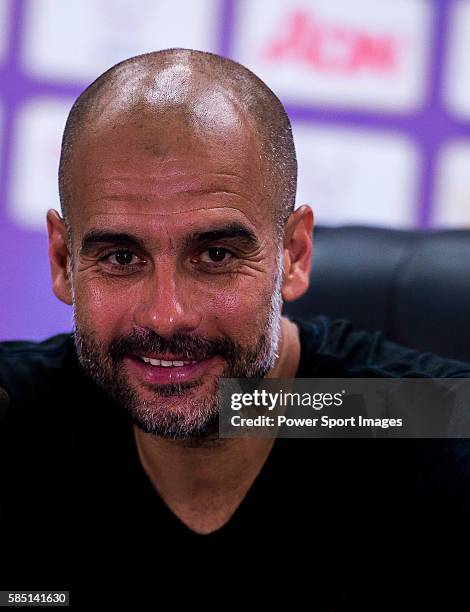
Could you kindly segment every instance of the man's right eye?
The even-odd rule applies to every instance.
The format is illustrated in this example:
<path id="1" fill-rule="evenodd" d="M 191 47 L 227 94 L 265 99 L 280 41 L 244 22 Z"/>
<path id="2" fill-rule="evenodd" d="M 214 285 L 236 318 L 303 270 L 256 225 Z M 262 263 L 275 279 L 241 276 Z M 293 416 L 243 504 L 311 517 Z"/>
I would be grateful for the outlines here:
<path id="1" fill-rule="evenodd" d="M 110 253 L 103 258 L 103 261 L 107 262 L 114 266 L 121 267 L 133 267 L 138 262 L 133 262 L 133 258 L 139 261 L 141 260 L 131 251 L 122 249 L 121 250 L 117 250 Z"/>

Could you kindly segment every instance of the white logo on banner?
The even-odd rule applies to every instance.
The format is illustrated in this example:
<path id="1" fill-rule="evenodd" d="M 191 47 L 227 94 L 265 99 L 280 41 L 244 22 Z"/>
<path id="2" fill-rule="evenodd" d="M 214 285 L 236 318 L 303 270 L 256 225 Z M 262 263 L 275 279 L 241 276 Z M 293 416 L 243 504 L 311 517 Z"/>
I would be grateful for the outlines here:
<path id="1" fill-rule="evenodd" d="M 174 0 L 115 0 L 35 0 L 26 5 L 28 10 L 25 30 L 23 55 L 25 68 L 36 75 L 48 78 L 69 81 L 91 81 L 107 68 L 124 59 L 142 53 L 172 47 L 186 47 L 211 51 L 216 43 L 216 20 L 218 16 L 218 0 L 184 0 L 184 4 Z"/>
<path id="2" fill-rule="evenodd" d="M 470 2 L 461 0 L 453 6 L 450 32 L 444 95 L 447 103 L 453 113 L 466 119 L 470 119 Z"/>
<path id="3" fill-rule="evenodd" d="M 62 133 L 71 102 L 56 99 L 42 98 L 31 101 L 22 107 L 17 117 L 17 122 L 15 126 L 11 189 L 9 200 L 9 214 L 14 222 L 28 229 L 46 231 L 46 213 L 49 208 L 60 209 L 57 180 Z"/>
<path id="4" fill-rule="evenodd" d="M 334 225 L 350 223 L 407 228 L 416 226 L 416 206 L 420 172 L 419 154 L 412 141 L 404 137 L 369 131 L 294 124 L 294 135 L 298 158 L 299 174 L 297 205 L 307 203 L 312 206 L 318 224 Z"/>
<path id="5" fill-rule="evenodd" d="M 10 0 L 0 0 L 0 61 L 3 61 L 10 33 L 8 26 L 10 10 L 11 8 Z"/>
<path id="6" fill-rule="evenodd" d="M 310 103 L 393 111 L 414 110 L 423 103 L 428 71 L 432 14 L 432 4 L 423 0 L 304 0 L 293 3 L 289 0 L 240 0 L 240 13 L 237 21 L 235 47 L 235 57 L 261 77 L 284 101 L 292 103 Z"/>
<path id="7" fill-rule="evenodd" d="M 465 142 L 456 142 L 449 144 L 441 151 L 437 176 L 437 186 L 433 208 L 432 223 L 433 227 L 470 227 L 470 141 Z"/>

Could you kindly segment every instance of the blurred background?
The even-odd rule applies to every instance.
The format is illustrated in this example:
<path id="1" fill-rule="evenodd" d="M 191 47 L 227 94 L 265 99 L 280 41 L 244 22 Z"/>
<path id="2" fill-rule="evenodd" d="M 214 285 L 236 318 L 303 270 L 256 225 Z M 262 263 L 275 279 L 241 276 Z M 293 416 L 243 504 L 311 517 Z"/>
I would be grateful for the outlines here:
<path id="1" fill-rule="evenodd" d="M 470 0 L 0 0 L 0 340 L 25 338 L 39 339 L 72 329 L 72 310 L 56 300 L 50 288 L 45 213 L 51 207 L 59 210 L 57 172 L 61 136 L 66 117 L 74 99 L 97 76 L 118 61 L 143 52 L 177 46 L 208 50 L 236 59 L 259 75 L 280 96 L 292 120 L 299 162 L 298 204 L 311 203 L 319 225 L 363 224 L 402 229 L 470 228 Z"/>

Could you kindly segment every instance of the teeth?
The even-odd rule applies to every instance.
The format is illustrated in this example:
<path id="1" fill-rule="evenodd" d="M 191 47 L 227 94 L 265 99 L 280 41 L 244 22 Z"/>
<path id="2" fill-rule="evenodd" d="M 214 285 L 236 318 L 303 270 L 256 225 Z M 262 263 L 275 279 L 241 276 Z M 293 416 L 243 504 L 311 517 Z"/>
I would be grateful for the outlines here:
<path id="1" fill-rule="evenodd" d="M 180 367 L 184 365 L 193 364 L 197 362 L 195 361 L 161 360 L 157 359 L 153 359 L 146 357 L 140 357 L 141 360 L 154 366 L 169 367 Z"/>

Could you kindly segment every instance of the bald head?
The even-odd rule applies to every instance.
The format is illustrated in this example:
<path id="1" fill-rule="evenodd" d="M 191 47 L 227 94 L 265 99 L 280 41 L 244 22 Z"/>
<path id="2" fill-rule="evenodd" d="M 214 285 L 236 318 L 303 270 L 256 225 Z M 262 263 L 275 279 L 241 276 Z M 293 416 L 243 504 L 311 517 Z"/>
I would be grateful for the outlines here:
<path id="1" fill-rule="evenodd" d="M 213 54 L 185 49 L 171 49 L 134 57 L 115 65 L 95 80 L 76 100 L 67 119 L 63 137 L 59 173 L 59 187 L 62 211 L 70 238 L 71 207 L 78 205 L 72 198 L 72 167 L 80 142 L 99 133 L 102 127 L 133 126 L 140 147 L 162 159 L 169 157 L 177 150 L 189 150 L 194 142 L 208 142 L 216 138 L 230 148 L 237 135 L 243 136 L 242 144 L 256 149 L 260 172 L 260 190 L 263 194 L 267 213 L 272 218 L 276 228 L 280 231 L 294 208 L 296 187 L 297 166 L 290 122 L 280 101 L 268 87 L 250 71 L 237 63 Z"/>

